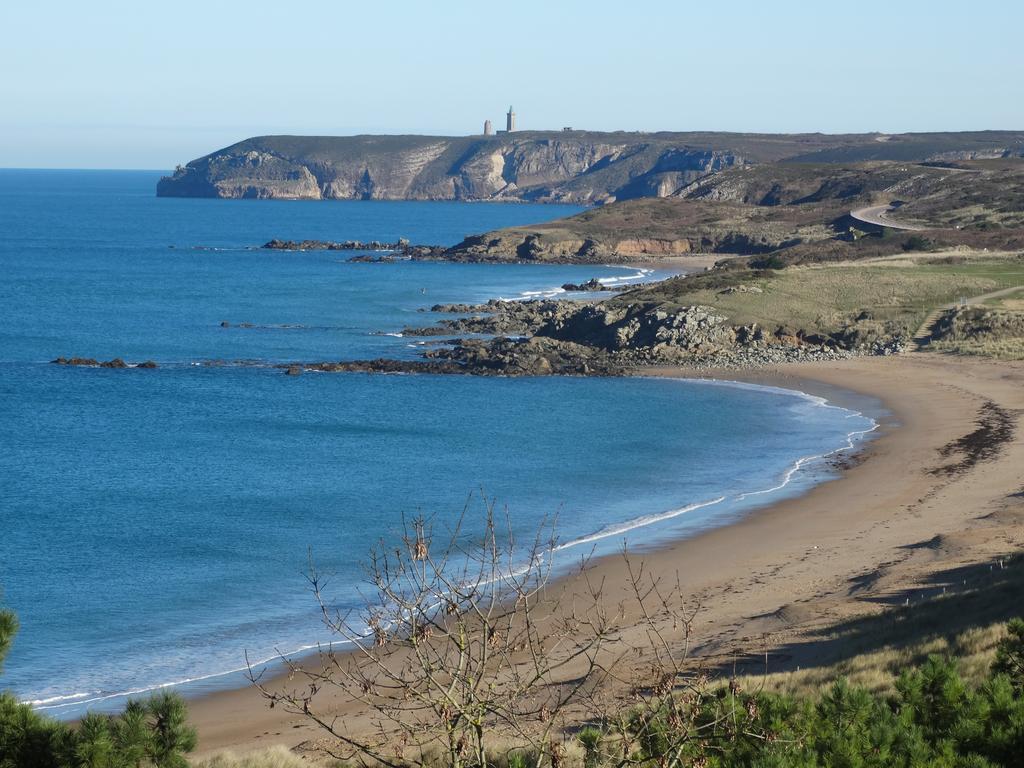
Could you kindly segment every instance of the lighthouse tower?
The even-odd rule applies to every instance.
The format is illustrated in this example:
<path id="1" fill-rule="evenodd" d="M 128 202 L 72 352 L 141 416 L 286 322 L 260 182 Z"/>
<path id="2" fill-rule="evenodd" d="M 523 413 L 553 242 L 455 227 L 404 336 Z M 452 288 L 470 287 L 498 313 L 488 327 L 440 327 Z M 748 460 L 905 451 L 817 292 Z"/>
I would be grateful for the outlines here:
<path id="1" fill-rule="evenodd" d="M 511 105 L 507 114 L 506 130 L 510 133 L 516 131 L 515 122 L 515 113 L 513 108 Z"/>

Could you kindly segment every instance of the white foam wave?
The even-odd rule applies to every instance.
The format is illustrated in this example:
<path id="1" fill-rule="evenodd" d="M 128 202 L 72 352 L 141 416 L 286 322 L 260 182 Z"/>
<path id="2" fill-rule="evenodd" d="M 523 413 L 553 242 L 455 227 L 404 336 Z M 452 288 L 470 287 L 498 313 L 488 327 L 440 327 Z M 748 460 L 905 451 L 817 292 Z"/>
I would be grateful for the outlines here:
<path id="1" fill-rule="evenodd" d="M 336 641 L 329 643 L 313 643 L 300 646 L 289 652 L 275 654 L 243 666 L 224 671 L 214 672 L 203 675 L 134 688 L 129 690 L 105 693 L 97 692 L 67 694 L 38 699 L 30 699 L 20 702 L 30 705 L 39 710 L 57 710 L 65 708 L 89 705 L 107 701 L 150 693 L 164 689 L 208 681 L 234 674 L 244 673 L 278 662 L 282 659 L 316 649 L 351 644 L 349 641 Z"/>
<path id="2" fill-rule="evenodd" d="M 607 286 L 627 285 L 631 283 L 645 280 L 655 270 L 637 267 L 635 272 L 625 275 L 610 275 L 597 278 L 598 282 Z M 506 299 L 498 296 L 499 301 L 526 301 L 541 298 L 551 298 L 569 293 L 560 286 L 546 289 L 523 291 L 516 297 L 512 299 Z M 622 266 L 610 265 L 602 265 L 608 269 L 622 269 Z"/>
<path id="3" fill-rule="evenodd" d="M 85 692 L 62 695 L 57 695 L 46 698 L 24 701 L 21 703 L 26 703 L 39 708 L 44 708 L 41 705 L 64 701 L 71 701 L 84 699 L 88 697 L 93 696 L 99 693 L 97 690 L 90 692 Z"/>
<path id="4" fill-rule="evenodd" d="M 598 278 L 599 283 L 610 286 L 622 283 L 630 283 L 644 280 L 649 275 L 653 273 L 654 269 L 642 268 L 638 268 L 638 271 L 632 274 L 623 276 L 614 276 Z"/>
<path id="5" fill-rule="evenodd" d="M 626 522 L 607 527 L 596 532 L 555 546 L 552 551 L 556 552 L 586 544 L 594 543 L 603 539 L 620 535 L 629 531 L 674 518 L 699 509 L 715 505 L 727 500 L 728 496 L 722 496 L 711 500 L 692 504 L 668 511 L 640 517 Z"/>

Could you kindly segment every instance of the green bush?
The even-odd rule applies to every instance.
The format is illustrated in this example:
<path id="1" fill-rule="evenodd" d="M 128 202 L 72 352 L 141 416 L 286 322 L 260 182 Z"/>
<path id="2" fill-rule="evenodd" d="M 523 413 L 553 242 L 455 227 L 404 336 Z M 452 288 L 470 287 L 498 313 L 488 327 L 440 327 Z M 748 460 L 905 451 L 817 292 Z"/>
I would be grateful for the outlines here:
<path id="1" fill-rule="evenodd" d="M 902 249 L 907 252 L 922 251 L 929 250 L 932 246 L 931 241 L 920 235 L 911 235 L 902 245 Z"/>
<path id="2" fill-rule="evenodd" d="M 993 668 L 995 672 L 1005 674 L 1010 678 L 1015 689 L 1020 693 L 1024 687 L 1024 619 L 1018 618 L 1010 621 L 1007 627 L 1009 636 L 999 643 Z"/>
<path id="3" fill-rule="evenodd" d="M 754 269 L 763 270 L 778 270 L 785 269 L 788 265 L 787 259 L 778 254 L 769 254 L 769 255 L 753 259 L 749 262 L 749 266 Z"/>
<path id="4" fill-rule="evenodd" d="M 873 768 L 932 766 L 951 768 L 985 768 L 1021 766 L 1024 753 L 1024 701 L 1021 691 L 1024 650 L 1024 620 L 1011 622 L 1010 636 L 1002 641 L 992 672 L 979 690 L 971 690 L 962 679 L 953 660 L 933 656 L 919 668 L 908 670 L 900 678 L 895 696 L 881 696 L 839 680 L 818 701 L 771 693 L 743 694 L 730 687 L 702 699 L 682 718 L 678 712 L 633 717 L 628 736 L 634 748 L 632 761 L 660 768 L 681 768 L 692 765 L 722 768 L 810 768 L 814 767 Z"/>
<path id="5" fill-rule="evenodd" d="M 20 703 L 8 693 L 0 693 L 0 768 L 140 768 L 147 765 L 156 768 L 188 768 L 184 755 L 196 747 L 196 731 L 186 723 L 187 714 L 185 702 L 176 694 L 165 692 L 153 696 L 148 702 L 129 701 L 121 715 L 113 716 L 88 713 L 75 729 L 41 715 L 28 705 Z M 0 610 L 0 664 L 9 650 L 18 622 L 10 611 Z"/>

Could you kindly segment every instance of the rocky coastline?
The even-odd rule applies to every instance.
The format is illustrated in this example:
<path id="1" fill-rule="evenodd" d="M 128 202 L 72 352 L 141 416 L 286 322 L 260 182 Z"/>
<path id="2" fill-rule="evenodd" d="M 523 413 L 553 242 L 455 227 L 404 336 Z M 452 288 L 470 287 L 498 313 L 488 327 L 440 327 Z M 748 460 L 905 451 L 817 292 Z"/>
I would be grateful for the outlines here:
<path id="1" fill-rule="evenodd" d="M 616 376 L 667 365 L 697 369 L 749 369 L 790 362 L 831 361 L 864 355 L 891 355 L 903 351 L 909 342 L 900 334 L 866 336 L 847 326 L 828 335 L 785 326 L 766 328 L 755 323 L 736 325 L 716 308 L 698 305 L 671 307 L 666 305 L 628 300 L 628 293 L 612 302 L 574 299 L 541 299 L 525 301 L 491 300 L 482 304 L 437 304 L 424 311 L 438 316 L 434 323 L 403 328 L 401 336 L 431 339 L 418 359 L 320 360 L 284 363 L 273 366 L 293 377 L 308 372 L 416 373 L 497 376 L 541 376 L 545 375 Z M 132 366 L 120 358 L 102 362 L 92 358 L 61 358 L 51 361 L 56 365 L 107 368 L 156 368 L 151 360 Z M 736 292 L 755 292 L 754 287 L 734 286 Z M 212 360 L 205 365 L 231 364 Z"/>
<path id="2" fill-rule="evenodd" d="M 828 336 L 783 326 L 767 329 L 754 324 L 736 326 L 712 307 L 690 306 L 669 310 L 663 307 L 626 303 L 620 306 L 581 301 L 551 299 L 527 301 L 493 300 L 481 305 L 441 304 L 431 307 L 431 313 L 462 315 L 455 318 L 441 318 L 435 325 L 404 328 L 403 337 L 442 337 L 417 360 L 324 361 L 280 366 L 295 375 L 303 371 L 336 372 L 431 373 L 515 376 L 564 375 L 621 375 L 650 366 L 676 365 L 700 369 L 746 369 L 789 362 L 835 360 L 862 355 L 887 355 L 901 353 L 907 342 L 900 336 L 862 340 L 844 330 Z M 475 339 L 454 334 L 476 334 Z"/>

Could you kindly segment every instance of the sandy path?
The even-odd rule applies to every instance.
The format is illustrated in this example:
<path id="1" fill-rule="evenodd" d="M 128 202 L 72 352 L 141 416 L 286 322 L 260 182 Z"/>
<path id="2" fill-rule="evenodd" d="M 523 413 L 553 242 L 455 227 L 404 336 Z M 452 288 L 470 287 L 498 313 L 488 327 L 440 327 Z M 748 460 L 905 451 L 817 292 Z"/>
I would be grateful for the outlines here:
<path id="1" fill-rule="evenodd" d="M 1024 443 L 1019 429 L 996 457 L 954 475 L 936 474 L 930 470 L 958 459 L 943 459 L 938 450 L 975 430 L 979 411 L 986 403 L 996 403 L 1016 422 L 1024 410 L 1024 365 L 917 354 L 885 358 L 864 358 L 825 364 L 800 364 L 741 376 L 727 371 L 721 376 L 794 388 L 835 398 L 838 388 L 880 398 L 891 412 L 879 437 L 863 452 L 863 461 L 805 495 L 756 511 L 739 522 L 643 555 L 646 567 L 660 573 L 676 573 L 702 606 L 694 628 L 700 652 L 718 660 L 791 644 L 820 627 L 853 615 L 881 611 L 877 601 L 919 587 L 935 574 L 961 564 L 974 563 L 1020 549 L 1024 542 L 1024 499 L 1012 495 L 1024 489 Z M 298 717 L 269 709 L 252 689 L 217 693 L 192 703 L 191 714 L 200 731 L 200 748 L 205 753 L 226 747 L 245 749 L 279 743 L 291 746 L 315 737 L 318 733 Z M 626 595 L 623 561 L 612 556 L 591 565 L 591 578 L 603 578 L 608 586 L 606 599 L 617 601 Z M 352 723 L 361 722 L 360 713 L 338 700 L 331 707 Z M 789 664 L 813 662 L 813 643 Z M 655 373 L 669 377 L 694 374 L 667 368 Z"/>

